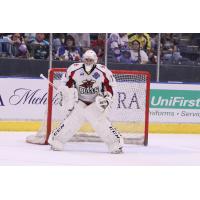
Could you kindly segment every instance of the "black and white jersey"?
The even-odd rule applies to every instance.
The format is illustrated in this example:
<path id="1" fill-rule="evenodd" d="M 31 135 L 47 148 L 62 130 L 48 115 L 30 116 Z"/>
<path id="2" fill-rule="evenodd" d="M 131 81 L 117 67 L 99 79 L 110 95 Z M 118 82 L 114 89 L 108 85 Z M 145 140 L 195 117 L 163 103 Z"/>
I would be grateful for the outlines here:
<path id="1" fill-rule="evenodd" d="M 86 72 L 84 63 L 73 63 L 67 70 L 67 71 L 66 75 L 64 79 L 65 83 L 69 88 L 73 87 L 77 89 L 78 91 L 78 99 L 86 103 L 91 103 L 95 101 L 96 96 L 100 95 L 104 95 L 106 91 L 112 94 L 113 96 L 113 88 L 116 84 L 116 82 L 112 74 L 112 73 L 106 66 L 99 64 L 94 65 L 94 66 L 89 73 Z"/>

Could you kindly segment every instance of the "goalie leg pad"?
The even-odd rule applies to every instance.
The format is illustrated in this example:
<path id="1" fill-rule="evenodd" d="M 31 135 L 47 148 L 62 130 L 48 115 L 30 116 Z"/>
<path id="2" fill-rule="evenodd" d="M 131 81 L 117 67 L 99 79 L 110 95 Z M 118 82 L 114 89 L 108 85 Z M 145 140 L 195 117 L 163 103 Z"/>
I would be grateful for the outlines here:
<path id="1" fill-rule="evenodd" d="M 40 127 L 40 128 L 36 134 L 27 136 L 26 138 L 26 142 L 28 143 L 37 144 L 44 144 L 46 139 L 46 129 L 47 125 L 46 121 L 47 115 L 47 110 L 46 110 L 44 115 L 44 119 Z"/>
<path id="2" fill-rule="evenodd" d="M 66 86 L 62 86 L 58 88 L 58 91 L 61 91 L 57 93 L 61 94 L 60 95 L 60 102 L 59 102 L 61 106 L 61 107 L 65 107 L 68 110 L 72 110 L 77 102 L 78 102 L 78 93 L 77 89 L 73 88 L 69 88 Z"/>
<path id="3" fill-rule="evenodd" d="M 36 134 L 27 136 L 26 138 L 26 142 L 28 143 L 35 144 L 44 144 L 45 143 L 46 135 L 44 134 L 37 134 L 39 133 Z"/>
<path id="4" fill-rule="evenodd" d="M 70 114 L 64 121 L 64 122 L 59 125 L 60 126 L 55 129 L 54 129 L 50 135 L 48 142 L 53 150 L 57 150 L 60 151 L 64 149 L 64 144 L 71 139 L 74 134 L 79 130 L 82 124 L 85 120 L 84 116 L 82 115 L 83 111 L 83 109 L 85 106 L 85 104 L 81 102 L 79 102 L 75 107 L 73 111 Z"/>
<path id="5" fill-rule="evenodd" d="M 26 138 L 26 142 L 28 143 L 35 144 L 44 144 L 46 139 L 46 122 L 42 122 L 42 124 L 39 130 L 36 134 L 27 136 Z"/>
<path id="6" fill-rule="evenodd" d="M 103 112 L 103 113 L 99 110 L 95 104 L 96 103 L 93 103 L 85 109 L 85 113 L 87 113 L 85 116 L 95 130 L 96 132 L 107 145 L 110 152 L 111 153 L 121 153 L 122 151 L 123 143 L 123 139 L 119 132 L 114 128 L 113 127 L 111 123 L 108 119 L 107 116 L 107 112 Z"/>
<path id="7" fill-rule="evenodd" d="M 115 135 L 116 138 L 114 142 L 110 143 L 108 143 L 108 148 L 110 152 L 110 153 L 114 154 L 118 154 L 123 153 L 123 150 L 122 150 L 124 142 L 123 143 L 123 139 L 121 135 L 114 127 L 111 126 L 109 127 L 111 134 Z"/>

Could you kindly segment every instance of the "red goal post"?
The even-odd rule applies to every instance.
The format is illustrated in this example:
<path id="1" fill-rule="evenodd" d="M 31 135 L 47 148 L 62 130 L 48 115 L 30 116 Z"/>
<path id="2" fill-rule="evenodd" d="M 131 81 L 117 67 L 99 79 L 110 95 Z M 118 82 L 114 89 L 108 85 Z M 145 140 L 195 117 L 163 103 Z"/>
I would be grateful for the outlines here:
<path id="1" fill-rule="evenodd" d="M 117 82 L 117 99 L 114 103 L 114 107 L 112 110 L 110 117 L 113 118 L 114 126 L 117 126 L 117 129 L 121 129 L 120 132 L 125 132 L 124 135 L 128 135 L 127 143 L 142 144 L 146 146 L 148 143 L 148 136 L 149 114 L 149 108 L 150 86 L 150 73 L 146 71 L 119 70 L 118 70 L 111 70 Z M 47 130 L 45 143 L 47 144 L 48 138 L 53 128 L 53 123 L 54 125 L 53 119 L 54 115 L 60 115 L 54 109 L 53 99 L 55 94 L 55 91 L 51 84 L 49 84 L 48 89 L 48 101 L 46 130 Z M 49 71 L 48 78 L 50 82 L 54 84 L 59 83 L 59 79 L 61 78 L 62 74 L 66 72 L 66 68 L 51 68 Z M 94 139 L 94 136 L 89 135 L 90 138 Z M 135 142 L 129 142 L 131 141 L 137 141 Z"/>

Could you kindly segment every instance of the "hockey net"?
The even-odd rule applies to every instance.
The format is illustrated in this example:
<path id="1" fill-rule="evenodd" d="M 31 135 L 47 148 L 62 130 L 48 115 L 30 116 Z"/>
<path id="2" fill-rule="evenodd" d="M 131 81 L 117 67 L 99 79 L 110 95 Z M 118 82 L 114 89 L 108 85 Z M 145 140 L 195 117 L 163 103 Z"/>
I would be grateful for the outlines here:
<path id="1" fill-rule="evenodd" d="M 112 70 L 113 74 L 117 82 L 117 86 L 114 100 L 111 111 L 108 117 L 112 122 L 113 126 L 123 135 L 125 143 L 138 144 L 148 145 L 148 135 L 149 113 L 149 105 L 150 83 L 150 75 L 148 72 L 138 71 Z M 48 107 L 46 113 L 45 119 L 42 130 L 46 132 L 46 144 L 51 131 L 54 129 L 65 119 L 65 109 L 59 103 L 60 99 L 59 95 L 51 84 L 49 84 L 48 93 Z M 74 136 L 71 141 L 76 141 L 80 142 L 84 141 L 89 142 L 98 142 L 102 140 L 98 137 L 95 133 L 91 126 L 86 122 Z M 53 68 L 49 70 L 49 81 L 58 87 L 62 76 L 67 70 L 63 68 Z"/>

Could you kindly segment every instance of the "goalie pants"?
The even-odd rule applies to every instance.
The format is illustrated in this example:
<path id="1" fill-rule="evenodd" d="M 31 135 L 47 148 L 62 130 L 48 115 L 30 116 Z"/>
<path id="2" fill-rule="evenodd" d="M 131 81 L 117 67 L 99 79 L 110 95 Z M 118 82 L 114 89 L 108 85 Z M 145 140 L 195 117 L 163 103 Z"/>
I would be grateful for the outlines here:
<path id="1" fill-rule="evenodd" d="M 60 124 L 60 126 L 53 131 L 50 136 L 54 138 L 54 140 L 57 140 L 62 143 L 65 143 L 71 139 L 73 135 L 77 132 L 85 121 L 88 121 L 92 126 L 95 131 L 102 140 L 107 144 L 110 149 L 115 148 L 120 148 L 122 144 L 122 138 L 120 134 L 113 128 L 111 123 L 108 119 L 105 112 L 101 112 L 97 107 L 95 103 L 95 102 L 89 105 L 87 105 L 81 101 L 79 101 L 75 106 L 73 110 L 70 114 L 64 121 L 64 122 Z"/>

